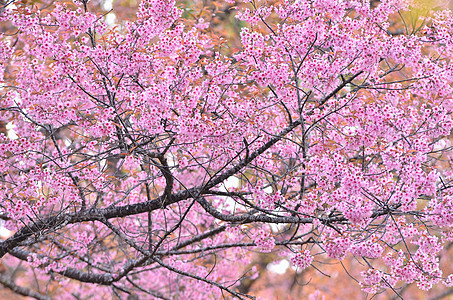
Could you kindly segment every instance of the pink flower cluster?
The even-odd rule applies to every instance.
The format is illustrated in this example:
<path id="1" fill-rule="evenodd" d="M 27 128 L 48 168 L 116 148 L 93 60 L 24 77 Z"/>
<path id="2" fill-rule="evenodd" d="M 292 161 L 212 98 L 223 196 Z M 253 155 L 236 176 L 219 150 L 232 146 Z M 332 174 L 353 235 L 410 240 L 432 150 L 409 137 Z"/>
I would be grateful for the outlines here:
<path id="1" fill-rule="evenodd" d="M 301 269 L 305 269 L 309 267 L 311 264 L 313 260 L 313 256 L 311 255 L 309 250 L 303 250 L 305 251 L 297 252 L 291 259 L 291 263 Z"/>
<path id="2" fill-rule="evenodd" d="M 257 247 L 259 247 L 261 252 L 271 252 L 273 248 L 274 250 L 275 244 L 275 240 L 272 236 L 270 232 L 262 229 L 261 229 L 255 234 L 254 243 L 255 243 Z"/>
<path id="3" fill-rule="evenodd" d="M 345 237 L 338 237 L 330 241 L 324 246 L 325 250 L 329 257 L 338 259 L 342 260 L 345 256 L 351 244 L 351 240 L 349 238 Z"/>
<path id="4" fill-rule="evenodd" d="M 367 241 L 351 245 L 349 251 L 352 255 L 356 256 L 360 256 L 370 258 L 377 258 L 381 257 L 384 250 L 382 246 L 377 243 L 373 243 L 372 240 L 367 240 Z"/>

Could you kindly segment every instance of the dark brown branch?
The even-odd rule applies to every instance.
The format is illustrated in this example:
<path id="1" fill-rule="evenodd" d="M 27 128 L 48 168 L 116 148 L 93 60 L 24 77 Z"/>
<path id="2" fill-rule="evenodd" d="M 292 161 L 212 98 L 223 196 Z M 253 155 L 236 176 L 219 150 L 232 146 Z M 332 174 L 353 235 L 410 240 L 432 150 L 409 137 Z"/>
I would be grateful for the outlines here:
<path id="1" fill-rule="evenodd" d="M 179 192 L 169 196 L 165 194 L 153 200 L 125 206 L 113 207 L 109 207 L 105 209 L 92 209 L 70 214 L 61 214 L 49 217 L 24 227 L 17 232 L 11 237 L 0 244 L 0 257 L 2 257 L 10 250 L 16 247 L 28 238 L 39 232 L 52 229 L 69 224 L 106 219 L 125 217 L 155 210 L 186 199 L 193 198 L 193 195 L 199 195 L 202 191 L 207 190 L 219 184 L 245 167 L 256 158 L 278 142 L 302 122 L 298 119 L 258 149 L 242 160 L 235 166 L 226 171 L 222 174 L 215 177 L 202 187 L 198 187 Z"/>
<path id="2" fill-rule="evenodd" d="M 104 285 L 109 285 L 113 283 L 114 279 L 113 275 L 108 273 L 106 274 L 87 273 L 73 268 L 66 268 L 66 269 L 57 273 L 66 277 L 77 280 L 82 282 L 93 283 Z M 28 259 L 33 253 L 26 250 L 18 248 L 15 248 L 8 252 L 15 257 L 24 261 L 28 261 Z"/>
<path id="3" fill-rule="evenodd" d="M 0 283 L 4 286 L 10 289 L 14 292 L 21 295 L 28 297 L 31 297 L 40 300 L 50 300 L 51 298 L 45 295 L 38 293 L 27 288 L 22 287 L 17 285 L 11 280 L 2 275 L 0 275 Z"/>

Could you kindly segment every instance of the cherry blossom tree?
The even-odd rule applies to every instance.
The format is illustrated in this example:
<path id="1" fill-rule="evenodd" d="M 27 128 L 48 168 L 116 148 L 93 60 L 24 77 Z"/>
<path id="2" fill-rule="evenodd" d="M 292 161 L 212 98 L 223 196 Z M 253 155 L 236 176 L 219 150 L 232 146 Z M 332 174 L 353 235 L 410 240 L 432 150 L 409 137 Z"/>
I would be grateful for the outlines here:
<path id="1" fill-rule="evenodd" d="M 16 293 L 40 299 L 56 298 L 185 299 L 253 298 L 244 282 L 260 275 L 252 259 L 260 251 L 276 260 L 288 260 L 297 270 L 314 269 L 323 272 L 323 263 L 354 257 L 364 270 L 356 279 L 363 291 L 373 294 L 389 289 L 399 298 L 402 286 L 413 283 L 425 291 L 436 285 L 453 285 L 453 276 L 442 270 L 440 258 L 453 241 L 452 147 L 451 140 L 453 101 L 453 20 L 450 10 L 425 11 L 417 2 L 393 0 L 371 1 L 360 0 L 226 1 L 217 4 L 237 18 L 240 41 L 229 40 L 212 30 L 212 20 L 172 0 L 142 0 L 133 19 L 118 19 L 113 26 L 86 0 L 70 2 L 3 2 L 0 13 L 3 31 L 0 40 L 0 125 L 0 208 L 4 227 L 13 233 L 0 243 L 3 268 L 0 283 Z"/>

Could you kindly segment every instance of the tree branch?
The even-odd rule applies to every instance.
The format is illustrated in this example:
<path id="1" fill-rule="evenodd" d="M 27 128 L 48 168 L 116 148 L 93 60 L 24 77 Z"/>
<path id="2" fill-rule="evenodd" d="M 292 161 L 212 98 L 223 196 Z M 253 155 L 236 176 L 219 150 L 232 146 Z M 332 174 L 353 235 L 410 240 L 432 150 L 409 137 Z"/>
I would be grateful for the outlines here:
<path id="1" fill-rule="evenodd" d="M 22 287 L 17 285 L 11 280 L 7 279 L 4 275 L 0 275 L 0 283 L 4 286 L 10 289 L 14 292 L 21 295 L 28 297 L 31 297 L 40 300 L 49 300 L 52 299 L 48 296 L 38 293 L 27 288 Z"/>

